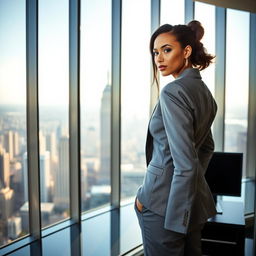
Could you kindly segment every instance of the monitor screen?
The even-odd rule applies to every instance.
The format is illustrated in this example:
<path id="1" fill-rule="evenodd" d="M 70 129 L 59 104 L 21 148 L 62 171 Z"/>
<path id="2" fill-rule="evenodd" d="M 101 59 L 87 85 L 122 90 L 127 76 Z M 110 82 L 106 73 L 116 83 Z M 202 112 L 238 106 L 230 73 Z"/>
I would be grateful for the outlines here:
<path id="1" fill-rule="evenodd" d="M 243 155 L 244 154 L 240 153 L 215 152 L 214 153 L 206 171 L 205 177 L 208 184 L 213 195 L 239 196 L 241 196 L 241 189 L 242 169 L 242 165 Z"/>

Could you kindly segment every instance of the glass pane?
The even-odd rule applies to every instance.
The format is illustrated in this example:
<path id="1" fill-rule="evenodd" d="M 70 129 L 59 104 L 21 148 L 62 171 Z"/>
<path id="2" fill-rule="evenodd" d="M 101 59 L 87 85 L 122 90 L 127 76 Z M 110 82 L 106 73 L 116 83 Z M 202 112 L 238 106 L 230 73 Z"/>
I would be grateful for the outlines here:
<path id="1" fill-rule="evenodd" d="M 227 21 L 226 56 L 226 91 L 225 122 L 225 151 L 236 152 L 244 152 L 244 169 L 245 171 L 246 155 L 247 127 L 248 94 L 249 74 L 249 13 L 246 12 L 228 9 L 227 12 Z M 238 64 L 242 62 L 242 66 Z M 241 50 L 241 45 L 243 46 Z M 245 176 L 244 172 L 243 176 Z"/>
<path id="2" fill-rule="evenodd" d="M 183 0 L 161 0 L 160 20 L 160 25 L 166 24 L 167 23 L 172 25 L 183 24 L 184 24 L 185 20 L 185 1 Z M 160 75 L 159 77 L 160 87 L 161 88 L 164 86 L 168 83 L 174 80 L 174 79 L 171 75 L 169 76 L 164 77 Z"/>
<path id="3" fill-rule="evenodd" d="M 26 133 L 26 38 L 26 34 L 25 1 L 17 0 L 15 1 L 0 1 L 0 97 L 0 246 L 4 245 L 28 233 L 29 231 L 28 208 L 28 184 L 26 167 L 27 163 L 26 150 L 27 152 Z"/>
<path id="4" fill-rule="evenodd" d="M 201 41 L 204 45 L 204 46 L 207 50 L 207 52 L 213 55 L 215 55 L 215 6 L 198 2 L 195 2 L 195 20 L 197 20 L 201 23 L 204 28 L 204 36 Z M 209 67 L 202 71 L 201 72 L 202 78 L 203 80 L 211 91 L 214 96 L 215 75 L 215 63 L 212 63 Z"/>
<path id="5" fill-rule="evenodd" d="M 39 111 L 40 117 L 39 124 L 40 130 L 39 134 L 40 148 L 40 175 L 41 207 L 42 226 L 44 227 L 69 217 L 69 139 L 68 135 L 69 87 L 69 44 L 69 25 L 68 21 L 69 17 L 68 8 L 69 1 L 57 0 L 53 1 L 49 0 L 41 0 L 39 3 Z"/>
<path id="6" fill-rule="evenodd" d="M 121 196 L 122 200 L 128 197 L 134 196 L 138 188 L 142 183 L 144 174 L 146 169 L 145 150 L 144 152 L 147 132 L 147 125 L 149 117 L 150 85 L 150 72 L 151 62 L 149 49 L 150 31 L 150 0 L 139 1 L 133 0 L 123 0 L 122 27 L 122 58 L 121 85 L 122 91 L 121 100 L 122 104 L 121 109 L 121 174 L 122 181 L 121 185 Z"/>
<path id="7" fill-rule="evenodd" d="M 110 151 L 111 133 L 110 129 L 111 111 L 111 83 L 110 79 L 111 69 L 111 1 L 103 0 L 89 1 L 91 0 L 82 0 L 81 5 L 81 70 L 80 74 L 81 88 L 81 161 L 82 210 L 84 211 L 110 202 Z"/>
<path id="8" fill-rule="evenodd" d="M 183 0 L 161 0 L 161 12 L 160 25 L 165 24 L 167 23 L 172 25 L 183 24 L 184 24 L 185 20 L 185 1 Z"/>
<path id="9" fill-rule="evenodd" d="M 249 60 L 249 13 L 241 11 L 228 9 L 227 12 L 227 23 L 226 46 L 226 94 L 225 98 L 226 102 L 225 109 L 225 151 L 230 152 L 243 152 L 243 178 L 246 178 L 246 156 L 247 134 L 247 121 L 248 117 L 247 114 L 248 108 Z M 242 187 L 242 200 L 244 200 L 244 187 Z"/>

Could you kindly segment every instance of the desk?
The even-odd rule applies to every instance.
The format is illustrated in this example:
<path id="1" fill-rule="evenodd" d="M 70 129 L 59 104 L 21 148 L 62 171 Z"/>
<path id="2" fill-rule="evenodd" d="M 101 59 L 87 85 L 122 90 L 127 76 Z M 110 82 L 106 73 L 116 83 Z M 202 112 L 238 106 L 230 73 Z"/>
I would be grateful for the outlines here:
<path id="1" fill-rule="evenodd" d="M 223 214 L 218 214 L 212 218 L 209 219 L 205 225 L 204 229 L 202 231 L 202 250 L 204 255 L 233 255 L 241 256 L 244 255 L 245 231 L 244 208 L 243 203 L 241 202 L 220 201 L 223 210 Z"/>

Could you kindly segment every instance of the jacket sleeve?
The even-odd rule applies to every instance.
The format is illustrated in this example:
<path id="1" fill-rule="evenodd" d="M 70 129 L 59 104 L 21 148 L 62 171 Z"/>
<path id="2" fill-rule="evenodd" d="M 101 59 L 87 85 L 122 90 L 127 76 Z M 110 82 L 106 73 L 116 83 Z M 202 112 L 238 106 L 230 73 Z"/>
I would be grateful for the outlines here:
<path id="1" fill-rule="evenodd" d="M 201 161 L 201 165 L 203 169 L 204 174 L 205 173 L 209 163 L 214 151 L 214 142 L 212 137 L 212 133 L 211 130 L 210 130 L 204 142 L 199 149 L 198 154 L 198 156 Z"/>
<path id="2" fill-rule="evenodd" d="M 189 105 L 189 98 L 183 89 L 178 85 L 174 84 L 167 89 L 163 88 L 160 97 L 160 101 L 163 120 L 164 125 L 174 165 L 174 172 L 169 194 L 166 211 L 164 227 L 169 230 L 186 234 L 188 230 L 188 226 L 190 219 L 191 211 L 197 188 L 197 178 L 199 165 L 197 152 L 195 147 L 193 122 L 194 122 L 193 108 Z"/>

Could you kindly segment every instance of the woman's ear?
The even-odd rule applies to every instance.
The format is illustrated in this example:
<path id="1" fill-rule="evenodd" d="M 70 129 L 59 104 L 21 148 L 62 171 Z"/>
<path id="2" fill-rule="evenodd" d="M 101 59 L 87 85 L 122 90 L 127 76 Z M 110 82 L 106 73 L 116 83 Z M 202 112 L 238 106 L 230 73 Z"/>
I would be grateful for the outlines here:
<path id="1" fill-rule="evenodd" d="M 186 59 L 190 57 L 192 53 L 192 47 L 189 45 L 187 45 L 184 49 L 184 58 Z"/>

